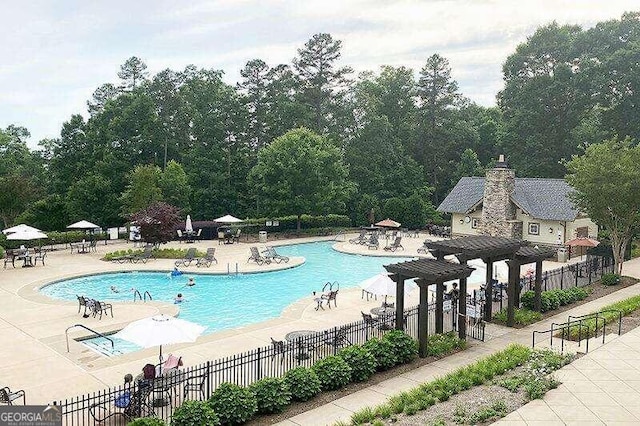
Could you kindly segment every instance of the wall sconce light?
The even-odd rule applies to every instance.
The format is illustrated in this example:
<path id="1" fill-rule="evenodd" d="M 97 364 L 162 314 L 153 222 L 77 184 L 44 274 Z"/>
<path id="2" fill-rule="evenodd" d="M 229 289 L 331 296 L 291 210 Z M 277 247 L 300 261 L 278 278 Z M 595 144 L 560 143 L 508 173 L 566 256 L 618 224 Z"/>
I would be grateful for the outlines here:
<path id="1" fill-rule="evenodd" d="M 549 233 L 551 233 L 551 235 L 554 231 L 554 229 L 553 228 L 549 228 Z"/>
<path id="2" fill-rule="evenodd" d="M 460 224 L 464 224 L 464 220 L 462 219 L 459 220 Z"/>

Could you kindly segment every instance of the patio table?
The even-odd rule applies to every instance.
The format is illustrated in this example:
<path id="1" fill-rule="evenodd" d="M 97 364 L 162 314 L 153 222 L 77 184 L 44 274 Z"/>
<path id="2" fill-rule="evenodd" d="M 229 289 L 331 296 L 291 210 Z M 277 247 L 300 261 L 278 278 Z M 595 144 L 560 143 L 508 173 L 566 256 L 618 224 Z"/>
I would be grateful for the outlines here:
<path id="1" fill-rule="evenodd" d="M 285 335 L 285 340 L 289 342 L 294 342 L 298 347 L 298 353 L 296 357 L 299 361 L 304 360 L 309 358 L 309 355 L 307 351 L 308 342 L 303 342 L 304 339 L 317 334 L 317 331 L 309 330 L 296 330 L 298 331 L 293 331 Z"/>
<path id="2" fill-rule="evenodd" d="M 33 266 L 32 257 L 30 254 L 23 254 L 16 257 L 19 260 L 23 260 L 23 266 L 21 267 L 31 267 Z"/>

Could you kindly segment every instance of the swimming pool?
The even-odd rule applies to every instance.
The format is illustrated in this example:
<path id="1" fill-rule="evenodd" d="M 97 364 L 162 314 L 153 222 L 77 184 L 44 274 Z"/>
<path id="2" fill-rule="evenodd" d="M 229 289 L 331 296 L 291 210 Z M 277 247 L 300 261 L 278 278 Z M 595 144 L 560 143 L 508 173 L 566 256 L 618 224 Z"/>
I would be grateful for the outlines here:
<path id="1" fill-rule="evenodd" d="M 42 288 L 41 292 L 49 297 L 66 300 L 75 300 L 77 295 L 85 295 L 99 300 L 114 301 L 134 299 L 130 288 L 135 288 L 142 293 L 147 291 L 157 300 L 172 302 L 178 293 L 182 293 L 184 300 L 180 305 L 180 317 L 207 327 L 205 334 L 259 322 L 279 316 L 283 309 L 300 298 L 311 295 L 313 291 L 321 291 L 324 283 L 337 281 L 341 288 L 349 288 L 374 275 L 384 271 L 383 265 L 406 260 L 405 258 L 368 256 L 344 254 L 332 249 L 332 242 L 316 242 L 277 247 L 281 255 L 305 257 L 306 262 L 300 266 L 286 270 L 251 274 L 229 275 L 211 275 L 186 272 L 182 276 L 171 278 L 167 272 L 124 272 L 103 274 L 81 277 L 55 283 Z M 184 286 L 191 275 L 195 278 L 196 285 L 192 287 Z M 112 293 L 111 286 L 119 289 L 119 293 Z"/>

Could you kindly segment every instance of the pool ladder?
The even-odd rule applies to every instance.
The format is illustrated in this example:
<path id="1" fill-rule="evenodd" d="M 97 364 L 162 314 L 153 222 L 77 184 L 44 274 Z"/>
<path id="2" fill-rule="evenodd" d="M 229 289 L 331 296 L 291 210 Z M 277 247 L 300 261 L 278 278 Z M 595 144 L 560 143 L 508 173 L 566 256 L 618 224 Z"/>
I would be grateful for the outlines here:
<path id="1" fill-rule="evenodd" d="M 68 354 L 70 351 L 69 344 L 68 331 L 73 328 L 78 327 L 80 327 L 92 333 L 97 336 L 102 337 L 109 341 L 111 344 L 112 351 L 114 348 L 114 341 L 110 338 L 107 336 L 92 329 L 81 324 L 75 324 L 75 325 L 68 327 L 65 331 L 66 342 L 67 352 Z"/>
<path id="2" fill-rule="evenodd" d="M 139 297 L 140 300 L 146 302 L 148 297 L 150 301 L 153 300 L 151 294 L 150 295 L 149 291 L 145 291 L 143 296 L 137 289 L 134 292 L 134 303 L 137 299 L 135 298 Z"/>
<path id="3" fill-rule="evenodd" d="M 229 263 L 227 263 L 227 275 L 231 275 L 232 273 L 231 268 L 231 264 Z M 239 275 L 239 266 L 237 262 L 235 264 L 235 275 Z"/>

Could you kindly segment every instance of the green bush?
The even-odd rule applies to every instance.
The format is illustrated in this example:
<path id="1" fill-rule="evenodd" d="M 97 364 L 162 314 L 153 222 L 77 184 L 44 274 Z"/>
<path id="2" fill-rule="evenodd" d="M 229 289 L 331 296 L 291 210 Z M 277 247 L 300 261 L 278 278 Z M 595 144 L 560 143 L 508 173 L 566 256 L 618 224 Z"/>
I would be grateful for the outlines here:
<path id="1" fill-rule="evenodd" d="M 143 418 L 137 418 L 127 424 L 130 426 L 165 426 L 166 424 L 163 420 L 155 417 L 147 417 Z"/>
<path id="2" fill-rule="evenodd" d="M 187 249 L 165 248 L 159 249 L 155 247 L 152 251 L 152 256 L 157 259 L 182 259 L 186 255 Z M 138 255 L 143 253 L 143 250 L 139 249 L 129 249 L 125 250 L 120 250 L 112 252 L 106 253 L 102 260 L 110 261 L 116 258 L 128 255 Z M 196 250 L 196 257 L 204 257 L 206 253 Z"/>
<path id="3" fill-rule="evenodd" d="M 316 373 L 310 369 L 302 367 L 298 367 L 288 371 L 284 377 L 284 381 L 292 395 L 292 399 L 298 401 L 306 401 L 312 398 L 321 392 L 321 383 Z"/>
<path id="4" fill-rule="evenodd" d="M 523 326 L 531 324 L 541 320 L 542 318 L 542 314 L 538 312 L 530 310 L 526 308 L 514 308 L 514 323 L 517 325 L 521 325 Z M 502 310 L 494 314 L 493 319 L 501 323 L 506 324 L 507 320 L 507 308 L 503 308 Z"/>
<path id="5" fill-rule="evenodd" d="M 427 347 L 427 354 L 431 356 L 440 356 L 448 354 L 457 349 L 462 349 L 466 347 L 466 341 L 458 338 L 454 332 L 449 332 L 444 334 L 436 334 L 430 337 L 429 336 Z"/>
<path id="6" fill-rule="evenodd" d="M 394 349 L 393 344 L 387 340 L 383 340 L 374 338 L 366 342 L 363 347 L 373 355 L 376 361 L 376 370 L 381 371 L 386 370 L 396 365 L 397 361 Z"/>
<path id="7" fill-rule="evenodd" d="M 418 355 L 418 344 L 412 337 L 400 330 L 392 330 L 383 336 L 383 341 L 388 341 L 392 345 L 395 358 L 397 364 L 407 363 L 413 360 Z"/>
<path id="8" fill-rule="evenodd" d="M 357 346 L 353 345 L 345 348 L 338 352 L 338 356 L 344 360 L 351 369 L 351 375 L 350 380 L 354 382 L 364 381 L 370 378 L 376 371 L 376 365 L 377 365 L 375 357 L 367 350 L 361 346 Z"/>
<path id="9" fill-rule="evenodd" d="M 300 220 L 301 224 L 301 229 L 322 228 L 349 227 L 351 226 L 351 220 L 348 216 L 342 215 L 331 214 L 327 215 L 321 216 L 302 215 Z M 276 231 L 296 230 L 297 226 L 297 216 L 291 216 L 249 219 L 245 221 L 245 224 L 264 226 L 266 221 L 278 221 L 278 226 L 265 228 L 269 230 Z"/>
<path id="10" fill-rule="evenodd" d="M 220 421 L 210 404 L 206 401 L 186 400 L 180 406 L 175 409 L 171 418 L 171 426 L 189 426 L 193 425 L 214 426 L 220 426 Z"/>
<path id="11" fill-rule="evenodd" d="M 320 360 L 319 360 L 312 366 L 312 370 L 316 373 L 320 381 L 322 391 L 339 389 L 347 385 L 350 381 L 352 371 L 350 366 L 341 357 L 335 356 L 329 356 Z"/>
<path id="12" fill-rule="evenodd" d="M 236 425 L 241 424 L 249 420 L 257 412 L 257 406 L 256 397 L 252 391 L 231 383 L 222 383 L 215 391 L 209 399 L 209 403 L 220 419 L 221 425 Z"/>
<path id="13" fill-rule="evenodd" d="M 252 384 L 249 388 L 256 396 L 257 406 L 257 412 L 261 414 L 268 414 L 281 412 L 291 402 L 291 393 L 284 380 L 280 378 L 264 378 Z"/>
<path id="14" fill-rule="evenodd" d="M 560 306 L 564 306 L 577 301 L 582 300 L 587 297 L 589 293 L 585 288 L 577 287 L 566 289 L 557 289 L 541 292 L 541 312 L 545 312 L 556 309 Z M 522 294 L 521 299 L 522 306 L 527 309 L 532 310 L 534 309 L 535 292 L 530 290 Z"/>
<path id="15" fill-rule="evenodd" d="M 606 286 L 610 286 L 619 284 L 620 282 L 620 276 L 616 274 L 612 273 L 607 273 L 602 276 L 601 280 L 601 284 Z"/>
<path id="16" fill-rule="evenodd" d="M 602 327 L 602 318 L 604 318 L 606 324 L 617 321 L 619 317 L 618 310 L 624 316 L 628 315 L 637 310 L 640 309 L 640 294 L 603 307 L 600 312 L 602 312 L 599 318 L 598 323 L 599 327 Z M 595 336 L 596 330 L 596 322 L 595 318 L 582 321 L 582 324 L 587 326 L 582 328 L 582 332 L 581 334 L 578 326 L 572 327 L 569 330 L 569 338 L 572 340 L 578 340 L 580 334 L 583 338 Z"/>
<path id="17" fill-rule="evenodd" d="M 3 259 L 5 256 L 5 250 L 1 245 L 0 247 L 0 259 Z"/>

